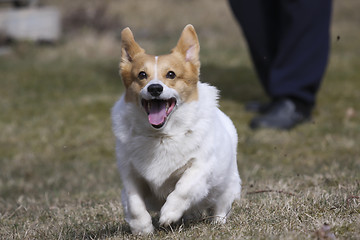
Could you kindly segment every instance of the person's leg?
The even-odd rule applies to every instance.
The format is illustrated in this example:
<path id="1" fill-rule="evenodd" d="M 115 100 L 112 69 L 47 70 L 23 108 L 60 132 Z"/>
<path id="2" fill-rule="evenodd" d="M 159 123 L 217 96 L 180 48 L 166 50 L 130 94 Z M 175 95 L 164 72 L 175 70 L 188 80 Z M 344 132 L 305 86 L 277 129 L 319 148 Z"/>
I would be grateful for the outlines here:
<path id="1" fill-rule="evenodd" d="M 231 8 L 242 29 L 248 44 L 252 60 L 259 78 L 266 93 L 268 93 L 268 80 L 271 66 L 276 50 L 277 35 L 279 18 L 277 17 L 279 9 L 278 1 L 266 0 L 229 0 Z"/>
<path id="2" fill-rule="evenodd" d="M 277 50 L 270 68 L 268 83 L 268 94 L 273 99 L 273 103 L 266 113 L 255 118 L 251 121 L 250 126 L 255 129 L 259 127 L 285 129 L 290 129 L 299 124 L 310 119 L 312 109 L 315 103 L 316 97 L 327 63 L 329 50 L 331 6 L 331 0 L 319 0 L 315 1 L 301 0 L 280 0 L 280 20 Z"/>
<path id="3" fill-rule="evenodd" d="M 279 26 L 279 35 L 277 49 L 270 71 L 268 81 L 268 93 L 272 99 L 289 98 L 302 105 L 310 112 L 315 102 L 316 97 L 327 63 L 329 50 L 331 5 L 331 0 L 318 0 L 314 1 L 302 0 L 280 0 L 280 14 L 281 20 Z"/>
<path id="4" fill-rule="evenodd" d="M 262 109 L 262 115 L 254 119 L 249 125 L 253 128 L 266 127 L 270 128 L 289 129 L 310 118 L 310 114 L 314 104 L 316 96 L 327 62 L 329 46 L 329 32 L 331 9 L 331 0 L 320 0 L 315 3 L 304 0 L 264 0 L 244 1 L 229 0 L 235 15 L 240 23 L 248 43 L 250 51 L 256 70 L 265 90 L 273 102 Z"/>

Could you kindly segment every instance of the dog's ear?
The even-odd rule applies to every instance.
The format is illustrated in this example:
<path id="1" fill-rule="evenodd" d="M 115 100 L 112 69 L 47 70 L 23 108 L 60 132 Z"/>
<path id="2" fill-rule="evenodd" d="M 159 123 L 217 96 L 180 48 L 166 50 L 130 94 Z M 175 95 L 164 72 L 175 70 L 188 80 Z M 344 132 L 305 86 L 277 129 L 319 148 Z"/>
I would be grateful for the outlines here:
<path id="1" fill-rule="evenodd" d="M 124 83 L 125 87 L 128 88 L 131 84 L 132 80 L 131 71 L 132 64 L 131 63 L 136 56 L 137 55 L 146 51 L 143 49 L 135 42 L 132 31 L 131 32 L 130 28 L 125 28 L 121 33 L 122 44 L 121 49 L 121 61 L 119 66 L 120 68 L 120 74 Z"/>
<path id="2" fill-rule="evenodd" d="M 200 66 L 199 55 L 200 48 L 198 38 L 196 32 L 194 28 L 191 24 L 188 24 L 184 29 L 176 46 L 176 47 L 172 50 L 181 53 L 185 59 L 185 61 L 190 62 L 197 66 Z"/>
<path id="3" fill-rule="evenodd" d="M 146 52 L 136 43 L 132 31 L 128 27 L 124 29 L 123 29 L 121 33 L 122 45 L 122 50 L 121 61 L 126 63 L 127 62 L 132 62 L 132 61 L 137 54 Z"/>

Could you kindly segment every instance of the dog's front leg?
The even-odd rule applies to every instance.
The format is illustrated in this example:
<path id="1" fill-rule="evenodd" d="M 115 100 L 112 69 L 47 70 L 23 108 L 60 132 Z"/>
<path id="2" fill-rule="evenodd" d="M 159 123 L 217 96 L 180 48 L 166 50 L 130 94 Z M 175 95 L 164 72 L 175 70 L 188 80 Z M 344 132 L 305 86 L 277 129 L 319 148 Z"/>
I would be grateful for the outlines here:
<path id="1" fill-rule="evenodd" d="M 208 188 L 207 179 L 208 174 L 207 168 L 204 164 L 198 163 L 195 160 L 191 167 L 187 169 L 177 183 L 173 192 L 169 194 L 164 205 L 161 210 L 159 223 L 163 226 L 167 226 L 178 221 L 189 208 L 195 204 L 199 202 L 207 196 L 208 192 Z"/>
<path id="2" fill-rule="evenodd" d="M 135 182 L 136 180 L 129 176 L 124 187 L 125 187 L 122 192 L 122 199 L 126 220 L 130 226 L 131 230 L 133 234 L 140 234 L 140 235 L 152 233 L 154 229 L 152 223 L 151 217 L 146 208 L 146 206 L 143 198 L 143 194 L 141 190 Z"/>

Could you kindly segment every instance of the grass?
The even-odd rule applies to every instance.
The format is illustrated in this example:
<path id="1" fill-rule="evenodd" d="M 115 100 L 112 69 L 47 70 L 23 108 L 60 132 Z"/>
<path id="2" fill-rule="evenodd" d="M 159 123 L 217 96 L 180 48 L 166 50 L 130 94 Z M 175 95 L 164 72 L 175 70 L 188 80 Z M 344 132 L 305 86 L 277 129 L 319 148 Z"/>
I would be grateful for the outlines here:
<path id="1" fill-rule="evenodd" d="M 201 43 L 202 79 L 217 86 L 222 92 L 221 107 L 233 120 L 239 133 L 238 162 L 243 184 L 242 199 L 234 205 L 232 214 L 225 226 L 215 226 L 205 222 L 181 225 L 173 229 L 159 229 L 151 238 L 160 239 L 307 239 L 316 237 L 316 232 L 327 222 L 337 239 L 360 239 L 360 233 L 360 133 L 360 81 L 360 53 L 358 28 L 359 16 L 356 11 L 360 7 L 357 0 L 335 1 L 332 31 L 332 51 L 328 71 L 319 94 L 313 121 L 288 132 L 280 132 L 271 130 L 251 131 L 246 123 L 254 116 L 244 111 L 244 102 L 255 99 L 266 100 L 256 79 L 241 35 L 224 2 L 212 0 L 212 6 L 201 0 L 194 3 L 175 5 L 175 1 L 166 1 L 166 11 L 159 11 L 153 21 L 142 18 L 148 8 L 157 11 L 155 6 L 163 2 L 157 1 L 151 6 L 134 1 L 124 1 L 121 7 L 110 1 L 107 9 L 110 19 L 120 18 L 121 26 L 130 25 L 140 43 L 152 53 L 164 53 L 175 44 L 182 28 L 190 21 L 197 28 Z M 0 223 L 0 239 L 138 239 L 129 233 L 129 228 L 124 221 L 120 200 L 121 183 L 116 167 L 114 153 L 114 138 L 111 131 L 110 109 L 123 90 L 117 71 L 120 49 L 120 44 L 117 38 L 118 29 L 106 29 L 98 33 L 84 27 L 75 35 L 73 30 L 56 46 L 39 46 L 24 42 L 13 45 L 13 54 L 0 57 Z M 65 13 L 70 7 L 55 1 Z M 215 20 L 207 15 L 223 16 Z M 206 8 L 203 12 L 195 9 Z M 71 4 L 81 4 L 80 0 Z M 128 14 L 136 11 L 140 14 Z"/>

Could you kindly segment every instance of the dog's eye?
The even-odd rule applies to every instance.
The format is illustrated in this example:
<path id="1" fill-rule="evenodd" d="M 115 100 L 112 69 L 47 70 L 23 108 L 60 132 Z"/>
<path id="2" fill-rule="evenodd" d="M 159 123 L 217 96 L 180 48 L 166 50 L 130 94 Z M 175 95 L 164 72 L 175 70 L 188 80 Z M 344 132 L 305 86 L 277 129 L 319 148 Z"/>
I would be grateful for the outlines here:
<path id="1" fill-rule="evenodd" d="M 173 71 L 169 71 L 166 75 L 166 78 L 173 79 L 177 76 L 176 75 Z"/>
<path id="2" fill-rule="evenodd" d="M 142 71 L 138 74 L 138 78 L 141 80 L 148 78 L 147 77 L 147 76 L 146 72 Z"/>

